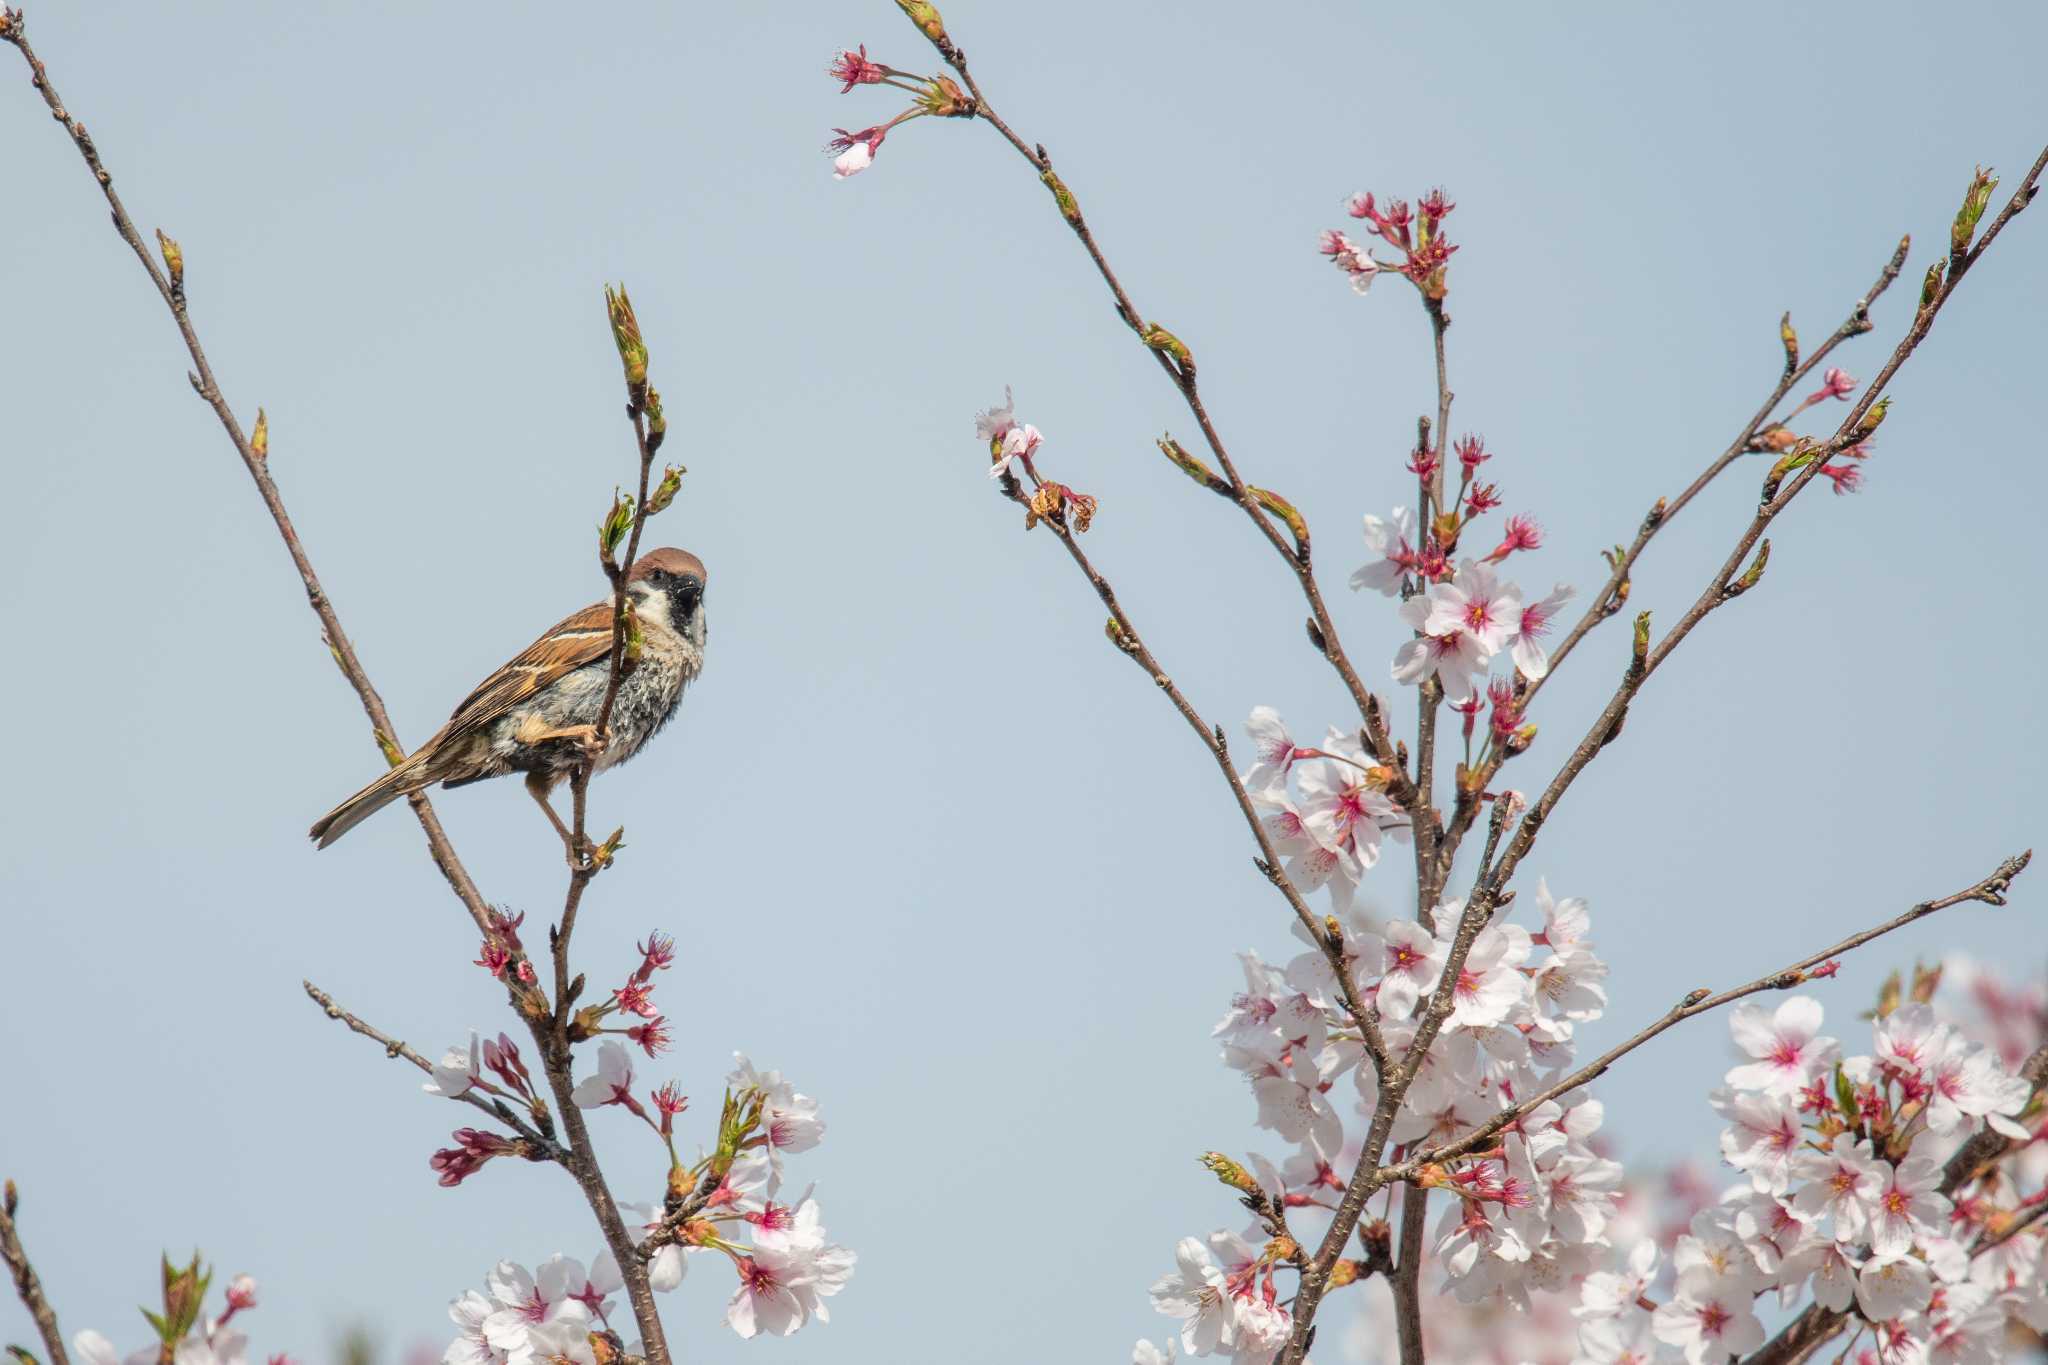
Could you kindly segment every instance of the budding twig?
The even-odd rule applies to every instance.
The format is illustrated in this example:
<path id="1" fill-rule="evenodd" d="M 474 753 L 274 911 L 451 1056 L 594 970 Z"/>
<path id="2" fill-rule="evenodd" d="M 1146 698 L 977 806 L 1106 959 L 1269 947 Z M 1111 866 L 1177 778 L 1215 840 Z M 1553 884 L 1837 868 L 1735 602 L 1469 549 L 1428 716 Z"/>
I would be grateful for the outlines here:
<path id="1" fill-rule="evenodd" d="M 1395 772 L 1388 795 L 1406 810 L 1415 798 L 1415 789 L 1404 769 L 1397 764 L 1394 748 L 1367 690 L 1349 659 L 1316 581 L 1305 532 L 1298 543 L 1263 511 L 1256 492 L 1240 474 L 1202 400 L 1192 356 L 1180 339 L 1140 313 L 1107 259 L 1070 187 L 1058 176 L 1044 145 L 1028 143 L 996 112 L 968 68 L 965 55 L 941 27 L 937 32 L 918 25 L 966 86 L 974 104 L 973 114 L 993 127 L 1037 173 L 1050 192 L 1061 215 L 1085 249 L 1115 301 L 1117 314 L 1146 348 L 1181 393 L 1228 488 L 1229 495 L 1291 569 L 1309 607 L 1322 654 L 1337 673 L 1363 719 L 1369 746 L 1382 764 Z"/>
<path id="2" fill-rule="evenodd" d="M 1610 556 L 1610 573 L 1605 583 L 1592 595 L 1584 612 L 1551 653 L 1546 677 L 1526 681 L 1517 696 L 1524 707 L 1557 671 L 1559 666 L 1594 627 L 1618 612 L 1626 598 L 1633 570 L 1652 539 L 1710 484 L 1748 452 L 1784 398 L 1843 342 L 1874 329 L 1869 317 L 1869 306 L 1888 289 L 1903 268 L 1911 238 L 1903 238 L 1868 291 L 1854 305 L 1849 314 L 1817 350 L 1800 362 L 1795 359 L 1796 337 L 1785 344 L 1790 362 L 1766 399 L 1727 447 L 1675 499 L 1661 499 L 1643 520 L 1631 545 Z M 1477 813 L 1477 804 L 1461 800 L 1438 852 L 1446 872 Z M 1489 785 L 1508 755 L 1498 751 L 1483 762 L 1476 790 Z M 1789 313 L 1780 329 L 1790 330 Z"/>
<path id="3" fill-rule="evenodd" d="M 17 20 L 0 35 L 18 49 L 31 70 L 32 83 L 56 119 L 70 135 L 110 207 L 114 227 L 134 253 L 173 316 L 195 369 L 190 376 L 193 388 L 214 411 L 250 475 L 280 535 L 322 629 L 323 641 L 371 720 L 375 737 L 397 746 L 397 732 L 382 699 L 366 673 L 301 542 L 264 458 L 246 435 L 217 382 L 187 309 L 182 250 L 171 255 L 176 284 L 164 274 L 131 220 L 89 134 L 63 103 Z M 453 849 L 425 794 L 415 792 L 408 798 L 428 841 L 433 860 L 480 930 L 488 933 L 488 906 Z"/>
<path id="4" fill-rule="evenodd" d="M 1059 520 L 1046 520 L 1110 614 L 1111 642 L 1143 669 L 1201 741 L 1218 766 L 1259 849 L 1258 864 L 1262 872 L 1287 901 L 1313 942 L 1330 962 L 1342 990 L 1346 1011 L 1361 1028 L 1369 1057 L 1377 1068 L 1383 1066 L 1386 1056 L 1377 1010 L 1362 1001 L 1344 957 L 1343 940 L 1330 934 L 1283 871 L 1280 858 L 1232 764 L 1221 728 L 1209 725 L 1154 656 L 1120 602 L 1112 585 L 1096 568 L 1072 531 Z M 1008 495 L 1017 503 L 1028 505 L 1029 500 L 1013 480 Z"/>
<path id="5" fill-rule="evenodd" d="M 14 1181 L 8 1180 L 0 1194 L 0 1259 L 8 1268 L 18 1296 L 36 1326 L 48 1358 L 47 1365 L 69 1365 L 68 1356 L 55 1313 L 47 1300 L 40 1281 L 21 1243 L 15 1218 L 19 1201 Z"/>
<path id="6" fill-rule="evenodd" d="M 396 728 L 353 648 L 303 546 L 269 470 L 266 455 L 244 431 L 217 382 L 189 314 L 185 254 L 166 239 L 165 256 L 172 278 L 160 269 L 116 193 L 93 140 L 60 99 L 17 18 L 0 28 L 0 37 L 17 48 L 29 66 L 33 84 L 56 119 L 68 132 L 110 206 L 114 227 L 135 254 L 174 318 L 194 368 L 189 377 L 195 391 L 213 409 L 262 497 L 322 627 L 323 640 L 372 722 L 373 736 L 388 759 L 399 748 Z M 566 1048 L 547 1058 L 546 1069 L 569 1145 L 563 1163 L 576 1179 L 624 1275 L 626 1289 L 651 1365 L 668 1365 L 670 1356 L 643 1266 L 633 1259 L 631 1242 L 602 1175 L 580 1111 L 573 1104 Z M 481 933 L 492 938 L 491 910 L 457 855 L 425 794 L 416 791 L 408 797 L 435 863 Z M 524 1015 L 544 1055 L 549 1052 L 549 1019 Z"/>
<path id="7" fill-rule="evenodd" d="M 1760 992 L 1793 988 L 1809 980 L 1809 970 L 1940 910 L 1971 902 L 2002 906 L 2010 883 L 2030 864 L 2032 850 L 2004 860 L 1993 872 L 1970 887 L 1934 900 L 1918 903 L 1892 919 L 1855 934 L 1748 983 L 1715 994 L 1693 991 L 1659 1018 L 1590 1063 L 1541 1092 L 1496 1115 L 1486 1123 L 1455 1140 L 1410 1156 L 1406 1161 L 1382 1169 L 1379 1176 L 1387 1182 L 1413 1180 L 1424 1168 L 1472 1152 L 1537 1108 L 1599 1078 L 1618 1060 L 1682 1021 Z"/>
<path id="8" fill-rule="evenodd" d="M 403 1041 L 391 1037 L 337 1004 L 328 993 L 309 981 L 301 981 L 306 994 L 329 1018 L 341 1023 L 351 1031 L 381 1045 L 387 1057 L 408 1062 L 423 1072 L 431 1074 L 433 1068 L 429 1061 Z M 546 1159 L 561 1164 L 567 1164 L 567 1153 L 552 1139 L 518 1116 L 517 1112 L 501 1101 L 488 1098 L 473 1089 L 453 1098 L 472 1106 L 510 1127 L 528 1142 L 535 1145 Z"/>

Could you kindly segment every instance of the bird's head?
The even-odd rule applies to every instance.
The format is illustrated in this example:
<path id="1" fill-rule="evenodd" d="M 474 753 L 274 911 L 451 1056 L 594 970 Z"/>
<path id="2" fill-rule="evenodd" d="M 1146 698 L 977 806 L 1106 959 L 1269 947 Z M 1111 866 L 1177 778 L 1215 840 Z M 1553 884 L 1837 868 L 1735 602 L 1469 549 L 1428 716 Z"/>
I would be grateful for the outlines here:
<path id="1" fill-rule="evenodd" d="M 676 632 L 701 649 L 705 639 L 704 598 L 707 571 L 701 560 L 685 550 L 666 547 L 647 552 L 630 567 L 627 576 L 629 591 L 633 594 L 637 609 L 658 612 Z"/>

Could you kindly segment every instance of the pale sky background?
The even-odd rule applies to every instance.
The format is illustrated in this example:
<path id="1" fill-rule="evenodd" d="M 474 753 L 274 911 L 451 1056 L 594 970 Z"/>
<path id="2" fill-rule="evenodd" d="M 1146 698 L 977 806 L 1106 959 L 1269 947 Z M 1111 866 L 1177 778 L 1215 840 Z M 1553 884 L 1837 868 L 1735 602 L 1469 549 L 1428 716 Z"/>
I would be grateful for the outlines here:
<path id="1" fill-rule="evenodd" d="M 927 121 L 898 131 L 867 176 L 835 185 L 820 143 L 894 111 L 893 93 L 838 95 L 821 71 L 837 45 L 924 70 L 932 56 L 892 5 L 41 4 L 30 31 L 141 224 L 184 242 L 194 314 L 238 410 L 272 415 L 272 464 L 317 566 L 408 741 L 422 739 L 472 683 L 562 613 L 599 595 L 590 531 L 630 459 L 600 286 L 631 284 L 690 479 L 659 531 L 711 565 L 709 670 L 660 744 L 596 788 L 596 824 L 626 823 L 631 847 L 593 890 L 578 941 L 593 982 L 621 975 L 650 926 L 679 935 L 676 1051 L 645 1072 L 698 1096 L 697 1141 L 737 1047 L 823 1101 L 828 1141 L 795 1164 L 861 1266 L 826 1327 L 746 1345 L 719 1325 L 730 1274 L 701 1261 L 666 1313 L 686 1360 L 1125 1360 L 1177 1237 L 1238 1221 L 1194 1155 L 1253 1144 L 1252 1104 L 1207 1037 L 1238 978 L 1233 949 L 1291 952 L 1286 919 L 1207 760 L 1145 681 L 1102 642 L 1100 608 L 1052 543 L 988 490 L 970 419 L 1009 385 L 1046 437 L 1045 468 L 1103 499 L 1089 546 L 1190 696 L 1233 729 L 1263 701 L 1310 733 L 1344 716 L 1335 682 L 1303 644 L 1293 584 L 1238 517 L 1163 466 L 1151 438 L 1191 426 L 1026 168 L 984 127 Z M 176 334 L 11 52 L 1 61 L 0 605 L 10 778 L 0 796 L 0 1170 L 22 1182 L 24 1230 L 64 1322 L 136 1345 L 160 1247 L 262 1278 L 255 1346 L 320 1362 L 343 1325 L 369 1322 L 389 1354 L 447 1340 L 444 1304 L 494 1262 L 597 1249 L 579 1194 L 557 1171 L 505 1165 L 443 1191 L 425 1161 L 467 1117 L 305 1003 L 301 976 L 428 1051 L 507 1020 L 462 916 L 396 809 L 316 858 L 303 829 L 381 765 L 243 471 L 186 380 Z M 1455 430 L 1485 432 L 1509 497 L 1550 531 L 1522 581 L 1597 583 L 1598 555 L 1717 452 L 1774 379 L 1782 309 L 1817 343 L 1910 229 L 1913 263 L 1843 364 L 1868 377 L 1899 331 L 1974 163 L 2018 175 L 2048 133 L 2034 68 L 2048 13 L 1994 3 L 1958 35 L 1950 7 L 1168 5 L 951 0 L 944 12 L 1002 113 L 1053 152 L 1142 308 L 1193 344 L 1212 408 L 1247 473 L 1304 508 L 1352 651 L 1378 680 L 1401 632 L 1384 603 L 1345 592 L 1360 516 L 1405 496 L 1399 458 L 1431 393 L 1421 310 L 1396 282 L 1356 299 L 1314 250 L 1350 190 L 1452 193 Z M 1778 524 L 1769 578 L 1689 641 L 1546 832 L 1526 871 L 1592 901 L 1614 1003 L 1587 1043 L 1615 1039 L 1692 987 L 1739 982 L 1917 899 L 1963 887 L 2039 836 L 2041 506 L 2039 320 L 2048 301 L 2048 221 L 2022 217 L 1906 372 L 1859 498 L 1812 495 Z M 1725 1032 L 1697 1023 L 1602 1086 L 1626 1157 L 1709 1153 Z M 447 794 L 439 808 L 488 896 L 548 920 L 564 883 L 557 846 L 513 782 Z M 1845 1037 L 1884 969 L 1958 946 L 2039 970 L 2048 874 L 2034 873 L 2008 910 L 1961 909 L 1859 956 L 1824 995 Z M 1749 463 L 1691 508 L 1645 559 L 1634 600 L 1673 620 L 1746 519 L 1763 467 Z M 1542 739 L 1512 779 L 1540 786 L 1623 667 L 1626 625 L 1608 626 L 1541 697 Z M 608 1113 L 595 1124 L 623 1194 L 659 1189 L 653 1144 Z M 31 1333 L 10 1297 L 0 1339 Z"/>

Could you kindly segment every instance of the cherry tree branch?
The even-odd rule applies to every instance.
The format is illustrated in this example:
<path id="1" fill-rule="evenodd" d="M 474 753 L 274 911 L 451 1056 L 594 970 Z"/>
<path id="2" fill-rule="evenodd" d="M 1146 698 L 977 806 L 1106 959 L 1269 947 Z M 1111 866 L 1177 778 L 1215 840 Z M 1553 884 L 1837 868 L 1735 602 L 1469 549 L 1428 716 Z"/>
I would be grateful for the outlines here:
<path id="1" fill-rule="evenodd" d="M 1766 400 L 1728 446 L 1674 499 L 1660 499 L 1645 516 L 1631 545 L 1614 561 L 1607 581 L 1594 593 L 1582 615 L 1551 653 L 1545 678 L 1522 680 L 1517 692 L 1517 704 L 1524 708 L 1592 629 L 1619 612 L 1627 597 L 1634 569 L 1652 539 L 1721 474 L 1744 455 L 1753 452 L 1758 435 L 1770 425 L 1770 417 L 1794 388 L 1841 344 L 1874 328 L 1868 311 L 1902 271 L 1911 240 L 1904 236 L 1869 290 L 1856 301 L 1847 317 L 1817 349 L 1798 362 L 1791 357 Z M 1458 847 L 1483 804 L 1480 797 L 1508 757 L 1506 750 L 1498 747 L 1483 762 L 1479 773 L 1460 791 L 1453 817 L 1439 852 L 1443 875 L 1447 877 Z M 1780 329 L 1790 327 L 1788 314 Z"/>
<path id="2" fill-rule="evenodd" d="M 427 1059 L 403 1041 L 391 1037 L 337 1004 L 328 993 L 309 981 L 301 981 L 306 994 L 330 1018 L 342 1024 L 351 1031 L 380 1045 L 387 1057 L 408 1062 L 421 1071 L 431 1075 L 433 1068 Z M 568 1154 L 554 1139 L 551 1126 L 545 1131 L 521 1118 L 511 1106 L 498 1099 L 488 1098 L 473 1087 L 469 1091 L 451 1097 L 475 1108 L 511 1128 L 532 1147 L 539 1159 L 567 1165 Z"/>
<path id="3" fill-rule="evenodd" d="M 1145 320 L 1109 263 L 1074 194 L 1057 173 L 1044 145 L 1029 143 L 998 115 L 969 69 L 965 54 L 942 30 L 934 32 L 918 24 L 943 59 L 960 78 L 972 98 L 972 114 L 988 123 L 1038 174 L 1062 216 L 1088 254 L 1115 301 L 1117 315 L 1131 329 L 1178 389 L 1222 475 L 1207 485 L 1241 509 L 1293 573 L 1310 612 L 1310 639 L 1340 678 L 1359 713 L 1366 742 L 1380 764 L 1393 772 L 1388 795 L 1405 809 L 1416 799 L 1416 788 L 1400 764 L 1380 711 L 1347 655 L 1316 580 L 1307 528 L 1297 511 L 1269 491 L 1253 487 L 1241 475 L 1200 395 L 1195 358 L 1183 342 L 1158 324 Z M 1289 527 L 1284 534 L 1275 519 Z"/>
<path id="4" fill-rule="evenodd" d="M 372 722 L 373 736 L 387 760 L 395 765 L 404 755 L 385 704 L 368 676 L 302 544 L 267 465 L 267 446 L 259 451 L 243 429 L 218 384 L 187 309 L 181 255 L 169 275 L 158 264 L 132 222 L 85 126 L 70 113 L 26 38 L 21 11 L 10 11 L 11 18 L 0 34 L 19 51 L 31 70 L 31 81 L 55 119 L 70 136 L 110 206 L 114 228 L 133 251 L 171 313 L 195 369 L 187 376 L 195 392 L 214 411 L 250 476 L 284 544 L 320 624 L 324 643 Z M 408 799 L 426 836 L 434 862 L 481 931 L 488 933 L 489 909 L 451 845 L 426 795 L 414 792 Z"/>
<path id="5" fill-rule="evenodd" d="M 314 570 L 267 465 L 268 445 L 245 433 L 214 376 L 187 308 L 182 251 L 159 233 L 166 263 L 161 270 L 125 209 L 91 136 L 65 105 L 27 39 L 22 11 L 0 9 L 0 37 L 18 49 L 29 68 L 34 88 L 76 146 L 109 205 L 115 229 L 137 257 L 173 317 L 195 369 L 189 376 L 195 392 L 212 408 L 251 477 L 283 541 L 322 628 L 323 638 L 373 724 L 373 733 L 388 762 L 397 764 L 404 756 L 389 714 L 341 625 L 336 611 Z M 633 1246 L 606 1185 L 580 1113 L 572 1103 L 566 1057 L 551 1054 L 545 1000 L 535 986 L 529 999 L 541 1005 L 537 1016 L 515 990 L 514 1004 L 535 1034 L 569 1141 L 565 1166 L 575 1178 L 622 1271 L 649 1362 L 668 1365 L 668 1349 L 643 1266 L 633 1257 Z M 491 909 L 460 860 L 424 792 L 408 796 L 434 862 L 486 940 L 497 938 Z"/>
<path id="6" fill-rule="evenodd" d="M 2011 882 L 2031 863 L 2031 849 L 2003 861 L 1993 872 L 1969 887 L 1937 899 L 1920 902 L 1890 920 L 1857 933 L 1746 984 L 1715 993 L 1703 988 L 1690 992 L 1663 1015 L 1576 1072 L 1498 1115 L 1460 1138 L 1416 1154 L 1401 1163 L 1381 1169 L 1380 1178 L 1387 1182 L 1414 1180 L 1428 1168 L 1474 1151 L 1537 1109 L 1600 1077 L 1616 1062 L 1682 1021 L 1764 991 L 1792 989 L 1812 979 L 1810 970 L 1943 909 L 1972 902 L 2004 907 Z"/>
<path id="7" fill-rule="evenodd" d="M 15 1216 L 19 1205 L 18 1191 L 13 1181 L 8 1179 L 0 1190 L 0 1261 L 7 1266 L 18 1296 L 36 1326 L 48 1358 L 46 1365 L 70 1365 L 55 1313 L 44 1293 L 41 1283 L 20 1240 Z"/>
<path id="8" fill-rule="evenodd" d="M 1651 650 L 1648 613 L 1638 616 L 1635 652 L 1611 700 L 1537 801 L 1530 806 L 1496 865 L 1482 871 L 1472 904 L 1491 907 L 1502 888 L 1506 886 L 1556 804 L 1599 751 L 1618 734 L 1634 695 L 1706 616 L 1753 586 L 1767 560 L 1768 547 L 1757 550 L 1764 531 L 1821 472 L 1830 457 L 1875 430 L 1875 422 L 1865 423 L 1890 380 L 1914 353 L 1963 279 L 2012 219 L 2029 204 L 2048 158 L 2045 147 L 1983 236 L 1973 246 L 1952 252 L 1945 279 L 1934 280 L 1912 323 L 1881 370 L 1849 408 L 1832 438 L 1805 453 L 1808 461 L 1779 492 L 1779 470 L 1767 477 L 1757 512 L 1722 565 L 1674 628 Z M 1748 575 L 1741 570 L 1754 549 L 1759 551 Z"/>
<path id="9" fill-rule="evenodd" d="M 1285 899 L 1312 943 L 1329 961 L 1341 989 L 1345 1010 L 1360 1027 L 1368 1053 L 1377 1068 L 1385 1064 L 1386 1054 L 1376 1009 L 1363 1001 L 1345 957 L 1342 938 L 1314 914 L 1286 874 L 1269 835 L 1231 761 L 1224 729 L 1205 720 L 1151 652 L 1108 580 L 1096 569 L 1063 515 L 1043 519 L 1110 613 L 1106 634 L 1114 646 L 1145 671 L 1215 761 L 1258 848 L 1256 867 Z M 1031 502 L 1013 476 L 1003 476 L 1003 493 L 1027 509 Z"/>
<path id="10" fill-rule="evenodd" d="M 1496 863 L 1483 867 L 1466 904 L 1446 958 L 1441 979 L 1405 1056 L 1381 1088 L 1365 1147 L 1333 1223 L 1296 1299 L 1294 1336 L 1279 1358 L 1279 1365 L 1299 1365 L 1305 1357 L 1312 1316 L 1328 1283 L 1328 1274 L 1371 1194 L 1380 1188 L 1379 1162 L 1393 1121 L 1429 1049 L 1454 1007 L 1454 987 L 1480 932 L 1512 894 L 1505 890 L 1554 806 L 1603 747 L 1618 735 L 1630 702 L 1652 673 L 1707 614 L 1756 585 L 1768 556 L 1767 541 L 1747 573 L 1742 567 L 1768 526 L 1824 468 L 1828 458 L 1875 429 L 1864 422 L 1884 387 L 1919 346 L 1962 277 L 2013 217 L 2025 208 L 2048 157 L 2046 148 L 1987 231 L 1973 247 L 1954 251 L 1943 281 L 1930 276 L 1929 290 L 1915 319 L 1881 371 L 1851 407 L 1833 438 L 1806 453 L 1808 462 L 1780 492 L 1779 483 L 1786 461 L 1767 478 L 1758 510 L 1737 544 L 1684 618 L 1652 649 L 1648 612 L 1637 617 L 1631 658 L 1613 697 L 1538 800 L 1526 811 Z"/>

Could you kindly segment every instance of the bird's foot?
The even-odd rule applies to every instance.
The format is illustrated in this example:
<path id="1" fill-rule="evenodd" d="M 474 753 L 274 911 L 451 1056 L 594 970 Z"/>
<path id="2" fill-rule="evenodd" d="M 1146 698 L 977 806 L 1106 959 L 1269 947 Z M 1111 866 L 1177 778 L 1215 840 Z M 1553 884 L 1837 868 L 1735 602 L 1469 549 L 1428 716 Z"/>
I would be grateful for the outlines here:
<path id="1" fill-rule="evenodd" d="M 587 837 L 579 837 L 572 836 L 564 840 L 566 860 L 570 869 L 576 872 L 592 871 L 596 865 L 597 846 Z"/>
<path id="2" fill-rule="evenodd" d="M 600 761 L 607 745 L 594 725 L 577 725 L 561 728 L 550 737 L 563 740 L 573 745 L 582 758 L 593 767 Z"/>

